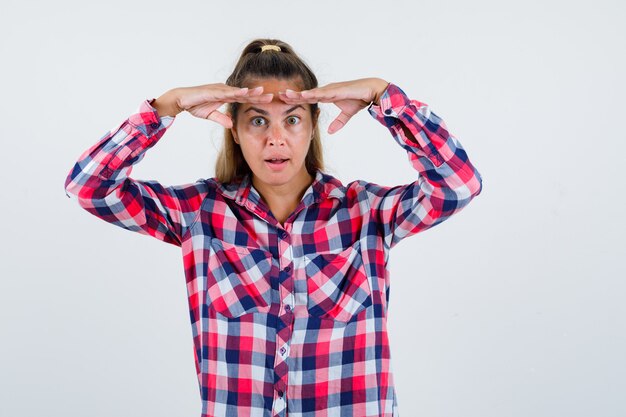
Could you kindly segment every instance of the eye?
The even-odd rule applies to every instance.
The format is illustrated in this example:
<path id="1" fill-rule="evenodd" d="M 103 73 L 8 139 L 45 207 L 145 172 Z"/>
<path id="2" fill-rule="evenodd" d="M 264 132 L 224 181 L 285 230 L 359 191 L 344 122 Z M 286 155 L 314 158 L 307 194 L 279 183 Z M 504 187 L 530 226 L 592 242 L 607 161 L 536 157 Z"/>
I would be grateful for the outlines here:
<path id="1" fill-rule="evenodd" d="M 298 116 L 291 116 L 287 118 L 288 122 L 288 123 L 293 125 L 298 123 L 300 119 L 300 117 Z"/>
<path id="2" fill-rule="evenodd" d="M 252 124 L 255 126 L 261 126 L 265 124 L 265 119 L 261 117 L 256 117 L 252 119 Z"/>

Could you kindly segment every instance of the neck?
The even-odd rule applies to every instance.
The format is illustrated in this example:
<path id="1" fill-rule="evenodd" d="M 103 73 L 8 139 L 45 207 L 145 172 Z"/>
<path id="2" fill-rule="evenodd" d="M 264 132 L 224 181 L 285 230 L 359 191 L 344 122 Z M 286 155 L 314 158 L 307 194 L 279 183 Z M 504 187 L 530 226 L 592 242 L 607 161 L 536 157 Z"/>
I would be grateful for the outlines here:
<path id="1" fill-rule="evenodd" d="M 314 180 L 314 177 L 307 173 L 301 176 L 289 183 L 275 186 L 265 184 L 258 181 L 256 177 L 252 174 L 252 184 L 259 193 L 268 206 L 274 216 L 282 223 L 295 209 L 301 200 L 305 192 Z"/>

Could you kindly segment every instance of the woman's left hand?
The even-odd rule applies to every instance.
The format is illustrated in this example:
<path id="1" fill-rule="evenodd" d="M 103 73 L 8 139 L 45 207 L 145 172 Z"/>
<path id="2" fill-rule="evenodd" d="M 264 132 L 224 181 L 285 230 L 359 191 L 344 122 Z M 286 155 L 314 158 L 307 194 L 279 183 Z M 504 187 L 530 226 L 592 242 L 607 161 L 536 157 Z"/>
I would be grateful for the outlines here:
<path id="1" fill-rule="evenodd" d="M 279 92 L 279 98 L 283 101 L 290 104 L 305 103 L 333 103 L 342 111 L 329 126 L 328 133 L 333 134 L 339 130 L 359 111 L 373 103 L 377 105 L 380 97 L 388 86 L 388 82 L 379 78 L 365 78 L 355 80 L 328 84 L 324 86 L 308 90 L 298 91 L 293 91 L 288 89 L 284 92 Z"/>

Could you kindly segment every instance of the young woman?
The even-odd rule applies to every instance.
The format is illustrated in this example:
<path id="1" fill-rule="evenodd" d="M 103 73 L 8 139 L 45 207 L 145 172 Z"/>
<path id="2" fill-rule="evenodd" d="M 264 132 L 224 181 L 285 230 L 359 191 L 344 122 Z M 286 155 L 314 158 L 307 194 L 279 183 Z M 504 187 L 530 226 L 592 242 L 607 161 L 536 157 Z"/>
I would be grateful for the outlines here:
<path id="1" fill-rule="evenodd" d="M 287 43 L 272 39 L 256 39 L 246 47 L 227 82 L 169 90 L 156 99 L 143 101 L 138 111 L 81 155 L 65 181 L 66 195 L 75 197 L 83 209 L 108 222 L 181 247 L 190 309 L 196 367 L 202 403 L 202 416 L 398 416 L 386 322 L 390 284 L 387 262 L 390 249 L 402 239 L 435 226 L 466 206 L 482 190 L 482 180 L 458 140 L 449 133 L 443 121 L 424 103 L 410 99 L 399 87 L 380 78 L 367 78 L 318 86 L 316 77 Z M 404 148 L 417 177 L 413 183 L 388 187 L 360 180 L 344 184 L 324 171 L 318 120 L 318 103 L 334 103 L 342 112 L 328 127 L 329 135 L 339 130 L 359 111 L 365 108 L 375 120 L 387 127 L 396 143 Z M 218 156 L 215 177 L 177 186 L 163 186 L 159 182 L 131 179 L 131 168 L 157 143 L 181 111 L 220 123 L 225 129 L 224 141 Z M 226 112 L 217 110 L 226 103 Z"/>

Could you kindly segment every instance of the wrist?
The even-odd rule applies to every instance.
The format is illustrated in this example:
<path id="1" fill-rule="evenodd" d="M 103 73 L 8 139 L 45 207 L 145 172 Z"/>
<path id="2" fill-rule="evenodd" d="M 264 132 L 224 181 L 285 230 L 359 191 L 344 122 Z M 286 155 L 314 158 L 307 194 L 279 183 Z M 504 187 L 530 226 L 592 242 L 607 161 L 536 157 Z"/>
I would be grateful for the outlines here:
<path id="1" fill-rule="evenodd" d="M 385 80 L 381 79 L 376 79 L 376 84 L 374 88 L 374 91 L 373 104 L 378 105 L 380 105 L 380 99 L 382 95 L 383 95 L 387 88 L 390 83 Z"/>
<path id="2" fill-rule="evenodd" d="M 153 101 L 151 104 L 157 111 L 159 117 L 170 116 L 174 117 L 183 110 L 178 106 L 178 97 L 175 89 L 166 92 Z"/>

